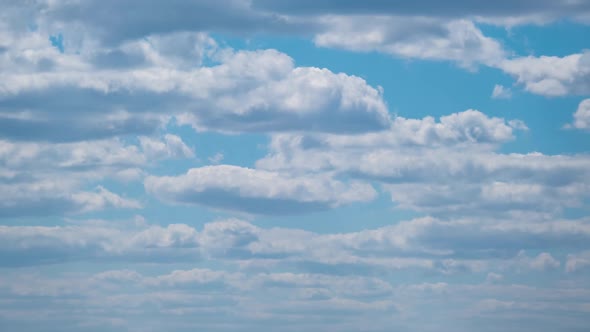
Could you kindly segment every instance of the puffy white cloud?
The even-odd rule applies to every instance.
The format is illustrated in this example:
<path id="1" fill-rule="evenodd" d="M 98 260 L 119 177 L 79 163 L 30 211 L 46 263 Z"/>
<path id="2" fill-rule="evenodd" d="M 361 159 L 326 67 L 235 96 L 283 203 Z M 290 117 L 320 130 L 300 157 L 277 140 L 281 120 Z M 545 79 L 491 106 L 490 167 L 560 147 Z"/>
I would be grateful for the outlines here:
<path id="1" fill-rule="evenodd" d="M 445 164 L 444 155 L 448 153 L 457 153 L 467 158 L 467 153 L 488 151 L 499 144 L 514 139 L 515 130 L 527 130 L 526 125 L 518 120 L 507 121 L 501 118 L 489 117 L 477 110 L 469 110 L 442 117 L 438 122 L 431 116 L 420 119 L 411 119 L 400 117 L 394 119 L 390 130 L 360 135 L 315 135 L 303 134 L 299 135 L 281 134 L 273 135 L 270 145 L 270 153 L 255 164 L 259 168 L 278 171 L 301 172 L 326 170 L 330 171 L 334 170 L 376 177 L 415 178 L 410 173 L 434 174 L 425 168 Z M 389 164 L 389 161 L 398 165 Z"/>
<path id="2" fill-rule="evenodd" d="M 243 51 L 218 50 L 213 56 L 220 63 L 210 66 L 180 66 L 176 60 L 149 41 L 136 41 L 137 47 L 132 50 L 150 59 L 143 66 L 125 66 L 116 70 L 97 66 L 92 63 L 92 54 L 60 55 L 55 57 L 77 58 L 81 65 L 77 67 L 65 64 L 44 72 L 33 69 L 24 72 L 11 70 L 13 64 L 6 64 L 6 77 L 0 85 L 0 103 L 7 111 L 2 113 L 0 124 L 9 129 L 4 132 L 7 137 L 25 139 L 23 132 L 36 131 L 29 139 L 80 140 L 86 131 L 89 139 L 128 134 L 144 134 L 152 132 L 172 115 L 178 115 L 180 124 L 190 124 L 199 129 L 229 132 L 319 131 L 336 132 L 363 132 L 384 129 L 389 126 L 389 116 L 380 92 L 360 78 L 313 67 L 295 67 L 292 58 L 275 50 Z M 64 123 L 68 123 L 72 130 L 64 131 Z M 118 51 L 130 56 L 125 48 Z"/>
<path id="3" fill-rule="evenodd" d="M 193 88 L 199 88 L 199 95 L 210 91 L 210 96 L 197 96 L 198 100 L 204 97 L 201 101 L 210 105 L 179 117 L 180 123 L 188 123 L 199 129 L 207 129 L 233 132 L 250 131 L 275 132 L 286 131 L 365 132 L 385 129 L 390 125 L 386 106 L 379 91 L 367 85 L 363 79 L 343 74 L 336 74 L 326 69 L 293 66 L 292 59 L 284 54 L 271 50 L 253 52 L 238 52 L 228 57 L 220 66 L 200 70 L 192 80 L 203 80 Z"/>
<path id="4" fill-rule="evenodd" d="M 573 116 L 574 120 L 572 124 L 566 127 L 572 127 L 577 129 L 590 130 L 590 99 L 584 99 L 579 105 L 576 111 Z"/>
<path id="5" fill-rule="evenodd" d="M 320 210 L 336 206 L 358 202 L 364 202 L 372 200 L 376 195 L 375 191 L 370 185 L 359 182 L 344 183 L 325 175 L 298 177 L 273 172 L 226 165 L 192 168 L 184 175 L 173 177 L 168 176 L 162 177 L 150 176 L 145 179 L 145 187 L 148 192 L 165 201 L 186 204 L 198 204 L 216 208 L 256 214 L 289 214 Z"/>
<path id="6" fill-rule="evenodd" d="M 123 139 L 116 139 L 62 143 L 40 142 L 20 142 L 0 140 L 0 179 L 1 217 L 59 215 L 103 210 L 109 208 L 140 208 L 141 204 L 137 200 L 120 196 L 105 189 L 100 183 L 105 179 L 112 179 L 120 181 L 131 181 L 140 179 L 144 173 L 142 169 L 152 162 L 161 159 L 183 156 L 192 156 L 193 152 L 176 135 L 166 135 L 163 142 L 145 138 L 141 139 L 143 147 L 125 143 Z M 88 191 L 88 187 L 96 187 L 95 191 Z"/>
<path id="7" fill-rule="evenodd" d="M 533 93 L 547 96 L 582 95 L 590 93 L 590 87 L 590 53 L 584 52 L 585 53 L 574 54 L 562 57 L 553 56 L 527 57 L 519 57 L 502 61 L 498 66 L 500 69 L 516 78 L 518 83 L 523 84 L 526 90 Z"/>
<path id="8" fill-rule="evenodd" d="M 400 208 L 407 208 L 440 216 L 490 214 L 494 215 L 527 212 L 559 213 L 565 208 L 580 207 L 588 195 L 589 184 L 587 178 L 590 160 L 584 155 L 544 155 L 539 153 L 519 154 L 503 154 L 494 151 L 500 144 L 513 138 L 515 129 L 527 129 L 522 122 L 490 118 L 474 110 L 443 117 L 438 124 L 431 117 L 420 120 L 397 118 L 389 132 L 353 136 L 341 135 L 275 135 L 270 145 L 270 153 L 255 164 L 262 169 L 300 174 L 311 172 L 333 172 L 361 179 L 381 182 Z"/>

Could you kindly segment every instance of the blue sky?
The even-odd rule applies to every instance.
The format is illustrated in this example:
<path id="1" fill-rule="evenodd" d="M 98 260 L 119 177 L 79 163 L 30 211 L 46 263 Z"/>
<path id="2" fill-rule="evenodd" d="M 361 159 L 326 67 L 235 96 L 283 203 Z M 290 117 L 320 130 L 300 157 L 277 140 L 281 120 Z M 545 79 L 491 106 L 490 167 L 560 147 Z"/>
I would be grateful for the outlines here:
<path id="1" fill-rule="evenodd" d="M 590 43 L 590 2 L 583 0 L 414 1 L 254 0 L 182 1 L 0 1 L 0 330 L 5 331 L 407 331 L 411 332 L 448 331 L 586 331 L 590 321 Z"/>

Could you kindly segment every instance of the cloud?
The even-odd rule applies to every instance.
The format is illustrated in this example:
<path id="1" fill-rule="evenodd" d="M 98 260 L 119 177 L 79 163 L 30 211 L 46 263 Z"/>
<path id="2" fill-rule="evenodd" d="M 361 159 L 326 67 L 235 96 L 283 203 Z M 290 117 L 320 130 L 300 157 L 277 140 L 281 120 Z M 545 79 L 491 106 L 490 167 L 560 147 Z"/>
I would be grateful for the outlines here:
<path id="1" fill-rule="evenodd" d="M 490 272 L 501 273 L 508 279 L 515 273 L 526 274 L 557 269 L 561 264 L 554 254 L 565 251 L 580 252 L 588 249 L 590 230 L 588 220 L 533 220 L 525 222 L 515 219 L 474 218 L 449 221 L 433 218 L 418 218 L 383 227 L 345 233 L 315 233 L 293 228 L 263 228 L 244 221 L 230 219 L 207 223 L 200 230 L 185 224 L 171 224 L 165 226 L 123 223 L 85 222 L 78 224 L 52 227 L 34 226 L 0 226 L 0 256 L 5 267 L 18 266 L 33 266 L 69 262 L 183 264 L 197 261 L 203 264 L 223 265 L 229 271 L 236 269 L 245 274 L 281 271 L 288 280 L 254 281 L 250 284 L 239 282 L 232 283 L 236 288 L 301 287 L 315 287 L 302 281 L 288 279 L 295 273 L 317 274 L 327 276 L 340 276 L 341 279 L 391 275 L 394 271 L 399 274 L 416 273 L 444 276 L 463 274 L 477 275 L 483 278 Z M 163 280 L 151 279 L 147 283 L 151 285 L 166 284 L 190 287 L 197 276 L 180 274 Z M 565 269 L 571 272 L 584 266 L 584 256 L 569 255 Z M 541 254 L 530 258 L 523 251 L 543 250 Z M 212 275 L 207 274 L 201 277 L 217 285 Z M 223 281 L 235 281 L 236 277 L 222 277 Z M 131 281 L 128 275 L 123 279 Z"/>
<path id="2" fill-rule="evenodd" d="M 581 17 L 590 13 L 590 6 L 584 2 L 573 2 L 565 0 L 554 1 L 546 0 L 539 1 L 525 0 L 512 1 L 508 0 L 503 0 L 492 3 L 479 2 L 475 3 L 461 0 L 447 1 L 443 4 L 436 1 L 428 0 L 415 1 L 411 3 L 401 2 L 391 2 L 376 0 L 371 0 L 360 3 L 349 1 L 320 0 L 316 1 L 305 0 L 296 2 L 277 2 L 270 0 L 253 0 L 253 7 L 263 10 L 271 10 L 279 13 L 304 16 L 337 14 L 342 15 L 396 15 L 405 16 L 454 18 L 477 17 L 497 23 L 518 23 L 522 24 L 543 22 L 568 17 Z"/>
<path id="3" fill-rule="evenodd" d="M 464 20 L 449 21 L 425 18 L 387 16 L 345 17 L 327 17 L 324 22 L 328 28 L 314 37 L 315 45 L 327 47 L 334 47 L 366 52 L 376 51 L 404 58 L 413 58 L 431 60 L 448 60 L 455 61 L 465 67 L 472 67 L 479 64 L 494 65 L 504 58 L 504 52 L 501 45 L 493 39 L 485 36 L 472 22 Z"/>
<path id="4" fill-rule="evenodd" d="M 586 181 L 589 159 L 584 155 L 544 155 L 539 153 L 519 154 L 515 153 L 507 154 L 495 152 L 501 144 L 513 138 L 515 130 L 525 130 L 527 126 L 520 122 L 488 117 L 476 111 L 469 111 L 442 117 L 438 124 L 431 117 L 420 120 L 395 118 L 391 131 L 357 136 L 337 135 L 275 135 L 270 144 L 270 153 L 255 164 L 261 169 L 299 174 L 311 172 L 330 172 L 362 180 L 376 181 L 383 184 L 382 188 L 391 193 L 393 201 L 401 208 L 439 216 L 477 215 L 482 213 L 494 215 L 522 213 L 538 213 L 559 214 L 567 208 L 577 208 L 583 205 L 590 184 Z"/>
<path id="5" fill-rule="evenodd" d="M 533 258 L 528 258 L 524 251 L 519 253 L 517 260 L 521 260 L 520 261 L 519 265 L 523 266 L 523 267 L 541 271 L 554 270 L 560 267 L 561 264 L 559 260 L 555 259 L 550 253 L 544 252 L 540 253 L 540 254 Z"/>
<path id="6" fill-rule="evenodd" d="M 566 271 L 569 273 L 581 271 L 589 267 L 590 265 L 590 251 L 583 251 L 581 252 L 567 255 L 566 266 Z"/>
<path id="7" fill-rule="evenodd" d="M 495 84 L 492 94 L 492 98 L 497 99 L 509 99 L 512 97 L 512 93 L 510 89 L 500 85 Z"/>
<path id="8" fill-rule="evenodd" d="M 576 112 L 573 114 L 574 120 L 571 125 L 566 125 L 566 127 L 570 128 L 572 127 L 577 129 L 588 130 L 590 129 L 590 99 L 586 99 L 581 101 Z"/>
<path id="9" fill-rule="evenodd" d="M 518 57 L 502 61 L 498 66 L 503 71 L 513 76 L 517 79 L 517 83 L 522 84 L 527 91 L 537 94 L 551 97 L 569 95 L 584 95 L 590 93 L 590 82 L 587 77 L 590 77 L 590 53 L 584 52 L 585 53 L 574 54 L 562 57 L 553 56 L 527 57 Z"/>
<path id="10" fill-rule="evenodd" d="M 169 202 L 187 204 L 197 204 L 219 209 L 230 210 L 255 214 L 270 215 L 294 214 L 308 211 L 315 211 L 355 202 L 364 202 L 372 200 L 377 194 L 370 185 L 358 182 L 345 183 L 332 179 L 328 176 L 317 176 L 295 177 L 279 173 L 226 165 L 192 168 L 184 175 L 173 177 L 168 176 L 164 177 L 148 176 L 145 181 L 146 190 L 160 199 Z"/>
<path id="11" fill-rule="evenodd" d="M 208 157 L 208 160 L 210 163 L 215 165 L 221 163 L 224 157 L 224 154 L 220 152 L 217 152 L 215 155 Z"/>
<path id="12" fill-rule="evenodd" d="M 194 151 L 185 144 L 179 136 L 171 134 L 166 134 L 163 138 L 163 142 L 159 140 L 143 136 L 139 138 L 140 146 L 147 157 L 151 159 L 170 158 L 191 158 L 195 156 Z"/>
<path id="13" fill-rule="evenodd" d="M 326 69 L 307 67 L 294 67 L 292 58 L 273 50 L 251 52 L 241 51 L 227 57 L 221 65 L 201 70 L 202 83 L 197 85 L 211 91 L 211 97 L 202 101 L 210 104 L 209 108 L 215 108 L 216 112 L 195 110 L 180 117 L 180 123 L 193 125 L 196 129 L 215 130 L 230 132 L 261 132 L 306 131 L 356 133 L 386 129 L 390 124 L 386 106 L 379 91 L 371 87 L 361 78 L 340 73 L 336 74 Z"/>
<path id="14" fill-rule="evenodd" d="M 569 312 L 573 318 L 559 324 L 573 330 L 578 325 L 583 325 L 586 312 L 583 305 L 587 291 L 562 285 L 552 287 L 475 283 L 468 285 L 441 282 L 397 284 L 393 281 L 375 278 L 327 276 L 312 274 L 276 273 L 247 275 L 211 269 L 196 268 L 152 273 L 144 273 L 133 270 L 110 270 L 79 275 L 25 275 L 13 273 L 2 279 L 3 312 L 13 318 L 5 320 L 7 324 L 14 324 L 14 317 L 22 317 L 24 304 L 29 312 L 40 313 L 29 320 L 38 323 L 58 322 L 68 331 L 74 331 L 79 325 L 99 329 L 113 329 L 144 324 L 163 328 L 162 319 L 173 314 L 176 319 L 165 324 L 169 328 L 182 330 L 185 324 L 219 331 L 259 329 L 265 326 L 279 327 L 290 319 L 301 320 L 306 317 L 302 326 L 321 328 L 337 327 L 339 331 L 354 331 L 366 324 L 366 319 L 371 319 L 374 331 L 385 331 L 392 326 L 423 326 L 419 310 L 427 306 L 437 313 L 432 319 L 462 314 L 465 321 L 457 326 L 459 331 L 465 331 L 490 319 L 510 318 L 519 322 L 535 317 L 539 326 L 547 324 L 552 328 L 556 325 L 550 322 Z M 71 312 L 72 304 L 79 308 L 98 310 L 105 315 L 94 316 L 84 311 L 73 316 Z M 51 316 L 44 315 L 47 304 L 52 304 Z M 230 318 L 229 323 L 217 324 L 221 317 Z M 291 325 L 285 331 L 297 331 Z M 139 317 L 137 310 L 147 314 Z M 34 301 L 46 301 L 37 306 Z M 113 320 L 122 324 L 113 326 Z"/>
<path id="15" fill-rule="evenodd" d="M 177 261 L 198 260 L 201 255 L 198 232 L 194 228 L 181 224 L 172 224 L 162 227 L 153 225 L 134 227 L 124 224 L 90 224 L 58 226 L 0 226 L 0 235 L 2 242 L 0 255 L 4 266 L 29 266 L 76 261 L 137 261 L 160 262 L 171 259 Z"/>
<path id="16" fill-rule="evenodd" d="M 20 175 L 14 179 L 4 178 L 0 182 L 0 211 L 0 218 L 16 218 L 28 216 L 41 217 L 47 216 L 77 214 L 108 209 L 138 209 L 142 207 L 141 203 L 134 199 L 122 197 L 98 185 L 94 191 L 80 189 L 79 179 L 67 179 L 59 180 L 48 178 L 19 179 Z"/>
<path id="17" fill-rule="evenodd" d="M 197 58 L 192 66 L 184 64 L 172 50 L 148 39 L 131 42 L 117 49 L 121 56 L 145 57 L 145 63 L 137 66 L 128 65 L 115 69 L 95 65 L 93 52 L 77 54 L 53 54 L 52 58 L 64 59 L 49 70 L 40 71 L 34 66 L 25 70 L 14 71 L 14 61 L 8 61 L 3 67 L 7 68 L 5 79 L 0 85 L 0 105 L 5 109 L 0 116 L 0 125 L 8 129 L 4 132 L 7 138 L 16 139 L 63 141 L 104 138 L 128 134 L 151 134 L 173 116 L 177 115 L 179 124 L 192 124 L 196 129 L 230 132 L 321 131 L 355 133 L 386 129 L 389 125 L 389 116 L 380 92 L 369 85 L 361 78 L 314 67 L 295 67 L 292 58 L 275 50 L 246 51 L 216 50 L 209 56 L 215 63 L 210 66 L 202 66 Z M 201 45 L 198 38 L 189 40 L 200 53 L 207 53 L 207 43 Z M 27 51 L 35 54 L 47 46 L 37 41 L 32 50 L 16 49 L 17 54 Z M 65 131 L 66 122 L 71 128 Z M 34 131 L 30 136 L 24 133 Z"/>
<path id="18" fill-rule="evenodd" d="M 143 169 L 153 162 L 168 158 L 193 155 L 191 150 L 176 135 L 166 135 L 163 143 L 154 139 L 142 138 L 143 147 L 126 143 L 121 139 L 115 139 L 61 143 L 39 142 L 19 142 L 0 140 L 0 195 L 2 210 L 0 217 L 9 217 L 13 218 L 25 216 L 64 215 L 82 213 L 114 208 L 136 209 L 142 206 L 137 200 L 123 197 L 106 189 L 101 183 L 106 179 L 128 182 L 141 179 L 144 174 Z M 88 188 L 97 188 L 89 192 Z"/>
<path id="19" fill-rule="evenodd" d="M 139 39 L 147 35 L 168 33 L 180 31 L 215 31 L 238 34 L 262 32 L 269 31 L 294 33 L 307 27 L 291 22 L 288 18 L 278 15 L 252 10 L 248 1 L 236 0 L 223 0 L 213 3 L 202 1 L 187 2 L 175 0 L 165 4 L 154 1 L 150 1 L 142 6 L 137 6 L 131 3 L 123 4 L 117 1 L 92 1 L 81 3 L 57 2 L 50 2 L 41 14 L 40 21 L 52 26 L 62 24 L 66 24 L 72 27 L 81 27 L 83 31 L 99 37 L 102 42 L 112 44 L 134 39 Z M 109 13 L 131 10 L 135 10 L 133 17 L 123 18 L 114 17 Z"/>
<path id="20" fill-rule="evenodd" d="M 507 121 L 501 118 L 491 117 L 477 110 L 468 110 L 440 117 L 438 122 L 432 115 L 419 119 L 406 118 L 399 116 L 395 117 L 389 130 L 359 135 L 295 135 L 285 134 L 272 136 L 271 151 L 290 148 L 300 148 L 311 152 L 315 149 L 323 149 L 335 151 L 358 149 L 374 151 L 385 148 L 422 147 L 437 148 L 435 147 L 472 146 L 489 147 L 513 140 L 517 130 L 524 130 L 528 129 L 522 121 L 516 120 Z M 264 165 L 261 160 L 258 165 Z"/>

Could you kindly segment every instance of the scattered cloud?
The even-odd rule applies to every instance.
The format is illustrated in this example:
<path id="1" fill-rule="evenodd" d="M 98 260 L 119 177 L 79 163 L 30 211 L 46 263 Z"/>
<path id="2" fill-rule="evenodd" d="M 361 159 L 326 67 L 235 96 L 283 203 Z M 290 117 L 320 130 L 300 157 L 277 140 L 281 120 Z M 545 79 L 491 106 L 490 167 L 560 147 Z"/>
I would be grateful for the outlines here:
<path id="1" fill-rule="evenodd" d="M 517 83 L 522 84 L 527 91 L 537 94 L 552 97 L 570 95 L 584 95 L 590 93 L 590 82 L 588 79 L 590 71 L 590 53 L 584 52 L 585 53 L 574 54 L 562 57 L 552 56 L 544 56 L 536 57 L 532 56 L 524 57 L 519 57 L 505 60 L 497 66 L 508 74 L 512 75 L 517 79 Z"/>
<path id="2" fill-rule="evenodd" d="M 566 128 L 572 128 L 584 130 L 590 130 L 590 99 L 584 99 L 579 105 L 576 112 L 573 114 L 574 120 L 572 124 L 566 125 Z"/>
<path id="3" fill-rule="evenodd" d="M 512 93 L 510 89 L 500 85 L 495 84 L 492 94 L 492 98 L 497 99 L 509 99 L 512 97 Z"/>

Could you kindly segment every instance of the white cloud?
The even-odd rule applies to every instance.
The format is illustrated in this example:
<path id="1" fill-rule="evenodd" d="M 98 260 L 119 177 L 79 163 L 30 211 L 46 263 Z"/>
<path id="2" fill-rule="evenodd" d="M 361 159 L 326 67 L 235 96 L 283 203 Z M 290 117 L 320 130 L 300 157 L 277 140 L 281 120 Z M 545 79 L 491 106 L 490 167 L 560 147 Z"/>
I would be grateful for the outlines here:
<path id="1" fill-rule="evenodd" d="M 509 99 L 512 97 L 512 93 L 510 89 L 500 85 L 495 84 L 492 94 L 492 98 L 499 99 Z"/>
<path id="2" fill-rule="evenodd" d="M 54 57 L 76 58 L 81 66 L 57 65 L 50 70 L 41 72 L 34 68 L 22 71 L 14 71 L 14 63 L 5 63 L 6 77 L 0 84 L 0 94 L 3 98 L 2 102 L 8 113 L 0 117 L 0 125 L 7 128 L 5 135 L 10 138 L 22 137 L 24 132 L 35 131 L 29 139 L 81 140 L 84 132 L 89 139 L 128 134 L 146 134 L 152 132 L 172 115 L 177 115 L 180 124 L 190 124 L 200 130 L 214 130 L 226 132 L 322 131 L 333 132 L 364 132 L 384 129 L 389 126 L 389 116 L 380 92 L 358 77 L 334 73 L 326 69 L 294 66 L 293 59 L 275 50 L 245 51 L 218 50 L 212 56 L 217 65 L 184 67 L 168 64 L 168 55 L 148 41 L 136 41 L 133 51 L 151 59 L 141 66 L 126 65 L 115 70 L 93 65 L 93 54 L 66 55 L 58 54 Z M 73 117 L 70 130 L 63 130 L 64 123 Z M 123 56 L 132 56 L 123 48 L 118 50 Z M 15 119 L 14 114 L 24 115 Z"/>
<path id="3" fill-rule="evenodd" d="M 194 151 L 185 144 L 179 136 L 171 134 L 167 134 L 163 136 L 163 141 L 145 136 L 139 137 L 140 146 L 147 157 L 151 159 L 172 158 L 191 158 L 195 156 Z"/>
<path id="4" fill-rule="evenodd" d="M 524 259 L 527 265 L 532 269 L 539 270 L 543 271 L 556 269 L 560 267 L 561 263 L 557 260 L 549 253 L 543 252 L 533 258 L 529 258 L 523 254 L 518 256 Z"/>
<path id="5" fill-rule="evenodd" d="M 504 60 L 498 66 L 503 71 L 517 78 L 517 83 L 523 84 L 526 90 L 533 93 L 548 96 L 581 95 L 588 94 L 590 91 L 590 61 L 590 53 L 584 53 L 574 54 L 562 57 L 552 56 L 544 56 L 536 57 L 530 56 Z"/>
<path id="6" fill-rule="evenodd" d="M 138 209 L 143 206 L 136 200 L 123 198 L 120 196 L 111 192 L 100 186 L 98 186 L 96 192 L 82 192 L 71 195 L 74 202 L 82 207 L 80 212 L 84 212 L 102 210 L 108 207 L 121 208 L 127 208 Z"/>
<path id="7" fill-rule="evenodd" d="M 223 160 L 224 156 L 224 154 L 220 152 L 219 152 L 214 155 L 209 157 L 208 156 L 208 161 L 213 164 L 218 164 Z"/>
<path id="8" fill-rule="evenodd" d="M 360 179 L 378 181 L 384 184 L 383 188 L 391 193 L 394 201 L 400 207 L 441 216 L 490 214 L 495 215 L 527 212 L 560 213 L 565 208 L 580 207 L 588 193 L 589 184 L 587 177 L 590 161 L 585 155 L 544 155 L 539 153 L 521 154 L 506 154 L 495 152 L 500 144 L 513 138 L 514 130 L 527 130 L 523 122 L 488 117 L 477 111 L 467 111 L 440 118 L 440 124 L 429 118 L 419 120 L 396 118 L 389 132 L 351 136 L 343 135 L 274 135 L 270 145 L 270 153 L 256 164 L 258 168 L 276 171 L 303 174 L 310 172 L 334 172 Z"/>
<path id="9" fill-rule="evenodd" d="M 501 45 L 495 40 L 484 36 L 480 30 L 470 21 L 464 20 L 449 21 L 422 17 L 368 16 L 339 16 L 326 18 L 322 21 L 328 29 L 316 35 L 314 40 L 317 45 L 327 47 L 335 47 L 364 52 L 377 51 L 405 58 L 412 58 L 434 60 L 448 60 L 455 61 L 466 67 L 472 67 L 479 64 L 494 65 L 504 58 L 504 52 Z"/>
<path id="10" fill-rule="evenodd" d="M 574 120 L 572 124 L 566 126 L 571 127 L 578 129 L 589 130 L 590 128 L 590 99 L 586 99 L 581 101 L 576 111 L 573 116 Z"/>
<path id="11" fill-rule="evenodd" d="M 289 214 L 320 210 L 336 206 L 358 202 L 364 202 L 372 200 L 377 194 L 370 185 L 359 182 L 344 183 L 333 179 L 325 175 L 298 177 L 272 172 L 226 165 L 192 168 L 184 175 L 173 177 L 162 177 L 150 176 L 146 178 L 145 183 L 146 190 L 160 199 L 173 203 L 192 204 L 199 204 L 216 208 L 256 214 Z"/>
<path id="12" fill-rule="evenodd" d="M 361 3 L 353 2 L 343 2 L 327 0 L 303 0 L 295 2 L 278 2 L 271 0 L 255 0 L 253 3 L 255 8 L 265 9 L 287 15 L 309 16 L 320 15 L 392 15 L 408 17 L 467 18 L 475 18 L 496 24 L 511 26 L 521 24 L 544 24 L 560 18 L 572 18 L 582 20 L 590 14 L 590 7 L 585 1 L 551 0 L 518 0 L 489 2 L 468 2 L 461 0 L 455 0 L 442 2 L 430 0 L 421 0 L 409 2 L 397 2 L 370 0 Z"/>
<path id="13" fill-rule="evenodd" d="M 11 258 L 2 263 L 6 266 L 26 266 L 53 263 L 61 263 L 69 260 L 90 261 L 97 259 L 135 261 L 148 261 L 155 262 L 173 259 L 177 261 L 195 260 L 200 258 L 199 237 L 198 232 L 192 227 L 181 224 L 172 224 L 165 227 L 157 226 L 130 226 L 124 223 L 83 223 L 79 225 L 57 226 L 0 226 L 0 235 L 2 242 L 0 248 L 1 254 Z"/>
<path id="14" fill-rule="evenodd" d="M 586 269 L 590 266 L 590 251 L 583 251 L 578 253 L 572 254 L 568 254 L 566 262 L 566 271 L 572 273 L 570 272 L 575 272 L 580 271 Z"/>
<path id="15" fill-rule="evenodd" d="M 156 159 L 173 157 L 180 154 L 193 153 L 175 135 L 165 137 L 165 151 L 150 150 L 144 145 L 144 152 L 137 146 L 124 143 L 122 139 L 116 139 L 62 143 L 38 142 L 17 142 L 0 140 L 0 196 L 2 209 L 0 216 L 4 217 L 58 215 L 96 211 L 111 208 L 140 208 L 140 203 L 133 199 L 122 197 L 105 189 L 100 182 L 107 178 L 127 182 L 141 179 L 144 174 L 142 169 Z M 96 187 L 96 191 L 87 191 L 87 187 Z"/>

